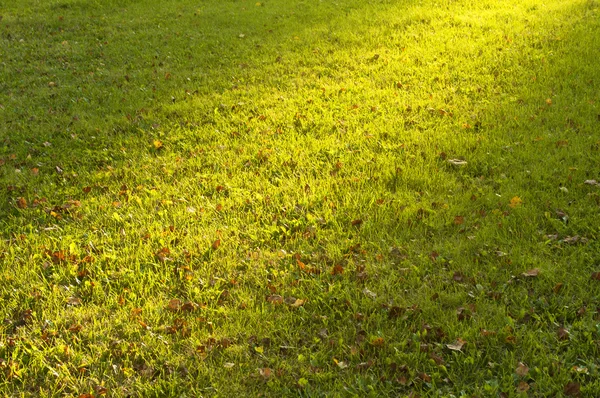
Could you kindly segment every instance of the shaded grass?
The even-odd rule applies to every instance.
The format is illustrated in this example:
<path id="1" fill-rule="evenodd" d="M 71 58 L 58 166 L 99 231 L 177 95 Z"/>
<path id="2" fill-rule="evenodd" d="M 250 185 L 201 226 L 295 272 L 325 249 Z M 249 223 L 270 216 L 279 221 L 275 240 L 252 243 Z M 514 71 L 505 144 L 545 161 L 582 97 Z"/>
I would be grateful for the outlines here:
<path id="1" fill-rule="evenodd" d="M 579 383 L 584 394 L 597 395 L 597 283 L 589 278 L 598 269 L 598 190 L 582 181 L 598 178 L 597 2 L 521 2 L 444 2 L 438 8 L 426 3 L 262 4 L 235 1 L 202 6 L 181 1 L 165 4 L 68 2 L 7 8 L 2 20 L 2 131 L 3 299 L 3 390 L 8 394 L 50 395 L 108 391 L 115 395 L 345 395 L 517 394 L 520 384 L 539 397 L 560 394 L 569 382 Z M 447 348 L 459 338 L 467 342 L 460 352 Z M 524 377 L 515 372 L 519 361 L 529 365 Z M 520 274 L 537 267 L 540 276 L 528 278 Z M 449 159 L 467 160 L 465 167 L 450 165 Z"/>

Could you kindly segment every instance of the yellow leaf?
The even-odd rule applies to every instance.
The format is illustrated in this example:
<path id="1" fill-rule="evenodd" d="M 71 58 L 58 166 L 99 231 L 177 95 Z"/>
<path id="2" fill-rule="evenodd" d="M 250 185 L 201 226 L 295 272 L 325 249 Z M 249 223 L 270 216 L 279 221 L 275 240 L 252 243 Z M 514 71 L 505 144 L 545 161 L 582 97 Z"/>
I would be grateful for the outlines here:
<path id="1" fill-rule="evenodd" d="M 509 205 L 511 208 L 515 208 L 521 205 L 522 203 L 522 199 L 517 196 L 516 196 L 512 198 Z"/>
<path id="2" fill-rule="evenodd" d="M 154 140 L 153 143 L 153 145 L 155 149 L 159 149 L 163 148 L 163 145 L 162 141 L 158 140 Z"/>

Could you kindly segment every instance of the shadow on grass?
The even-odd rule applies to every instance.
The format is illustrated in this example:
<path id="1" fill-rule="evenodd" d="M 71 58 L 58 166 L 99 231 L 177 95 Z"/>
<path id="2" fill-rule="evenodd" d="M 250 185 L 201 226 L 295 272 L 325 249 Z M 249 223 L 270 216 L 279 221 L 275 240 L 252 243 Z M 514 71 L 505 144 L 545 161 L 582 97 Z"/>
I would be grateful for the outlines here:
<path id="1" fill-rule="evenodd" d="M 0 106 L 2 150 L 2 179 L 10 192 L 4 193 L 1 209 L 2 217 L 15 216 L 16 198 L 27 197 L 30 201 L 56 193 L 58 202 L 79 197 L 77 191 L 86 186 L 85 176 L 109 167 L 116 168 L 138 157 L 135 152 L 147 153 L 163 124 L 173 123 L 162 111 L 163 104 L 183 103 L 195 97 L 212 98 L 241 84 L 258 84 L 262 66 L 274 63 L 299 48 L 310 48 L 310 43 L 296 44 L 306 38 L 299 37 L 315 28 L 335 42 L 335 21 L 351 13 L 361 13 L 362 1 L 350 1 L 343 4 L 293 5 L 233 2 L 198 5 L 193 2 L 174 2 L 159 5 L 136 1 L 107 3 L 65 1 L 47 5 L 23 1 L 4 9 L 1 28 L 3 54 Z M 182 121 L 195 110 L 183 108 L 179 113 Z M 296 73 L 290 69 L 288 78 Z"/>

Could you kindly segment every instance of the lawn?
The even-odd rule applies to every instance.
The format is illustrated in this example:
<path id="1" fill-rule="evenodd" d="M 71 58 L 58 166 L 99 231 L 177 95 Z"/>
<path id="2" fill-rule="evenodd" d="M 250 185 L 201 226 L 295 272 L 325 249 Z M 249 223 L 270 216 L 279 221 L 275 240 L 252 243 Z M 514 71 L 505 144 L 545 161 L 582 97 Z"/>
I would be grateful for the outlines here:
<path id="1" fill-rule="evenodd" d="M 600 396 L 600 2 L 596 0 L 324 0 L 320 1 L 174 0 L 0 0 L 0 395 L 9 397 L 320 396 L 501 397 Z"/>

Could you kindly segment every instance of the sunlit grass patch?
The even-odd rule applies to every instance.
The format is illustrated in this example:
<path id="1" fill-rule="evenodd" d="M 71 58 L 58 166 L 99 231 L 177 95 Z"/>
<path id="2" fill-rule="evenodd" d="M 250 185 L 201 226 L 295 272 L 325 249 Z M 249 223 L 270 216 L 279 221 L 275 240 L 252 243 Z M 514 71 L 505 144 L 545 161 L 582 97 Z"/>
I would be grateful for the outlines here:
<path id="1" fill-rule="evenodd" d="M 0 391 L 9 395 L 220 396 L 245 395 L 437 396 L 598 395 L 598 347 L 599 197 L 598 14 L 596 1 L 452 2 L 256 2 L 240 1 L 193 3 L 183 0 L 169 3 L 63 1 L 44 4 L 24 0 L 3 9 L 0 24 L 0 160 L 2 233 Z"/>

